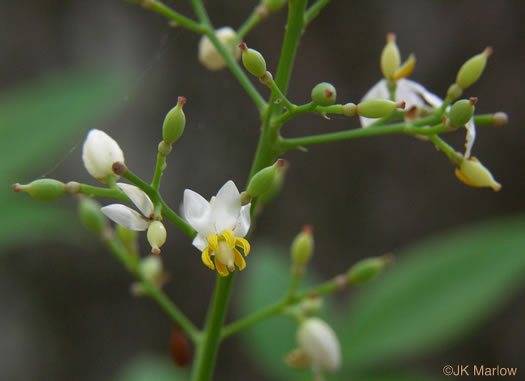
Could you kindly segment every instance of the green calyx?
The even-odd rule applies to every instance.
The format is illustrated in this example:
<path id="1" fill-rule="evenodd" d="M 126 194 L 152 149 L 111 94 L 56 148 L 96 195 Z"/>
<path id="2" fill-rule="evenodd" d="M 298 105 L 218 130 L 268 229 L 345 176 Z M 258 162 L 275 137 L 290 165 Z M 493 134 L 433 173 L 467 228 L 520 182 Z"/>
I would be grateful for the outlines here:
<path id="1" fill-rule="evenodd" d="M 66 189 L 65 184 L 57 180 L 53 179 L 40 179 L 32 182 L 28 184 L 23 185 L 19 184 L 14 184 L 13 189 L 17 192 L 23 192 L 27 193 L 32 197 L 38 200 L 45 201 L 49 201 L 58 199 L 66 193 Z"/>
<path id="2" fill-rule="evenodd" d="M 186 103 L 186 97 L 178 97 L 177 105 L 168 112 L 164 120 L 162 130 L 163 141 L 170 145 L 172 144 L 180 138 L 184 131 L 186 120 L 185 115 L 182 109 L 184 104 Z"/>
<path id="3" fill-rule="evenodd" d="M 470 98 L 469 100 L 465 99 L 459 100 L 453 104 L 450 110 L 449 116 L 450 124 L 454 127 L 464 126 L 472 117 L 474 113 L 475 109 L 474 105 L 477 101 L 477 98 Z"/>
<path id="4" fill-rule="evenodd" d="M 328 106 L 333 105 L 336 101 L 336 91 L 335 87 L 331 84 L 326 82 L 321 82 L 313 88 L 311 93 L 312 101 L 317 104 L 323 106 Z"/>
<path id="5" fill-rule="evenodd" d="M 97 234 L 101 234 L 108 226 L 108 221 L 107 219 L 100 210 L 101 206 L 98 202 L 90 198 L 84 197 L 79 201 L 79 217 L 83 225 L 89 230 Z"/>
<path id="6" fill-rule="evenodd" d="M 348 271 L 346 275 L 349 284 L 363 284 L 370 281 L 376 277 L 384 268 L 388 264 L 392 261 L 392 257 L 389 255 L 385 255 L 387 256 L 379 257 L 367 258 L 360 261 L 353 265 Z"/>
<path id="7" fill-rule="evenodd" d="M 483 52 L 471 58 L 464 63 L 458 72 L 456 82 L 462 89 L 466 89 L 475 83 L 480 77 L 485 67 L 488 58 L 493 52 L 492 48 L 487 47 Z"/>
<path id="8" fill-rule="evenodd" d="M 253 75 L 257 77 L 261 77 L 266 71 L 266 63 L 264 58 L 261 53 L 253 49 L 247 47 L 246 43 L 243 43 L 239 46 L 242 52 L 242 61 L 245 69 Z"/>
<path id="9" fill-rule="evenodd" d="M 405 102 L 394 102 L 390 100 L 382 99 L 371 99 L 360 103 L 356 106 L 358 115 L 369 118 L 378 118 L 383 117 L 391 113 L 397 108 L 405 108 Z"/>

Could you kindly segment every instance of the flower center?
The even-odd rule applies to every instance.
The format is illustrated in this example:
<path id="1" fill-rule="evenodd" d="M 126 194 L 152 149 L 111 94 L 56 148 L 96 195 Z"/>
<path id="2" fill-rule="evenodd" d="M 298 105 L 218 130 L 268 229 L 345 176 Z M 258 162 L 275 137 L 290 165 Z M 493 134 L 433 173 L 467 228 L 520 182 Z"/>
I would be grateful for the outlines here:
<path id="1" fill-rule="evenodd" d="M 218 260 L 229 268 L 230 271 L 234 271 L 235 267 L 234 266 L 234 253 L 233 249 L 229 247 L 226 241 L 222 239 L 220 239 L 218 243 L 218 249 L 216 253 L 216 260 Z"/>

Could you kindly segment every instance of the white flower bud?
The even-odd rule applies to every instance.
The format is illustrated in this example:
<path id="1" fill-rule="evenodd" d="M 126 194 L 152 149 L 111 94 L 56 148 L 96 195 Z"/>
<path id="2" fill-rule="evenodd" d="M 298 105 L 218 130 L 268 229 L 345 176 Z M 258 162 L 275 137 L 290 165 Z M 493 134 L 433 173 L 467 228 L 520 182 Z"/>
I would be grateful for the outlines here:
<path id="1" fill-rule="evenodd" d="M 199 60 L 208 70 L 215 71 L 221 70 L 227 66 L 226 62 L 207 36 L 202 36 L 198 48 L 198 56 Z M 241 57 L 241 52 L 238 46 L 231 46 L 232 41 L 236 38 L 236 32 L 230 27 L 222 27 L 215 31 L 216 36 L 225 48 L 230 51 L 236 61 Z"/>
<path id="2" fill-rule="evenodd" d="M 145 278 L 151 281 L 153 281 L 162 275 L 163 269 L 163 265 L 160 256 L 156 255 L 150 255 L 142 259 L 139 263 L 139 269 L 142 275 Z"/>
<path id="3" fill-rule="evenodd" d="M 313 364 L 319 366 L 323 369 L 331 371 L 335 371 L 340 367 L 341 357 L 340 345 L 336 335 L 332 328 L 322 320 L 317 318 L 309 318 L 300 324 L 297 334 L 297 341 L 300 349 L 304 351 L 308 356 Z"/>
<path id="4" fill-rule="evenodd" d="M 163 224 L 159 221 L 152 221 L 149 225 L 147 232 L 147 239 L 150 244 L 152 248 L 152 254 L 160 254 L 160 247 L 164 244 L 166 240 L 167 234 L 166 230 Z"/>
<path id="5" fill-rule="evenodd" d="M 112 164 L 118 161 L 124 163 L 124 156 L 122 151 L 117 142 L 104 132 L 96 129 L 89 130 L 89 132 L 83 146 L 82 159 L 85 167 L 89 174 L 103 183 L 107 183 L 107 177 L 114 174 L 112 168 Z"/>

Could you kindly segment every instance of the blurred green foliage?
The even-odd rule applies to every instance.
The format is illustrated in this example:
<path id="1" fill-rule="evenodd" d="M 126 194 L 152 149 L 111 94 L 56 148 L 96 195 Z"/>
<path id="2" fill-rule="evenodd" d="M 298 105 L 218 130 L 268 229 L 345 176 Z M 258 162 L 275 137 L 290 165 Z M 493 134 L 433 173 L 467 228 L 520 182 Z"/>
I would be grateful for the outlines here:
<path id="1" fill-rule="evenodd" d="M 492 221 L 441 235 L 400 251 L 392 268 L 376 280 L 360 288 L 347 306 L 336 310 L 329 308 L 324 311 L 323 318 L 335 328 L 341 342 L 343 355 L 343 371 L 326 378 L 335 380 L 354 379 L 375 381 L 432 379 L 432 376 L 389 370 L 385 366 L 393 361 L 435 351 L 461 338 L 487 318 L 509 299 L 522 282 L 525 265 L 525 216 L 517 216 Z M 306 379 L 305 373 L 288 370 L 283 362 L 283 356 L 295 346 L 295 323 L 288 318 L 277 316 L 252 326 L 242 333 L 246 345 L 258 364 L 276 380 Z M 247 314 L 277 300 L 287 290 L 289 279 L 289 264 L 285 250 L 268 246 L 259 249 L 250 264 L 258 269 L 244 280 L 241 308 L 241 315 Z"/>
<path id="2" fill-rule="evenodd" d="M 0 244 L 4 247 L 10 245 L 46 237 L 74 237 L 71 221 L 74 217 L 59 207 L 60 203 L 50 205 L 31 199 L 26 195 L 15 195 L 9 187 L 15 182 L 32 181 L 26 177 L 48 166 L 59 157 L 63 157 L 68 143 L 83 130 L 94 122 L 115 105 L 114 100 L 123 89 L 124 77 L 108 71 L 77 71 L 55 75 L 0 94 L 0 181 L 6 191 L 0 193 L 0 205 L 2 209 L 0 216 Z"/>

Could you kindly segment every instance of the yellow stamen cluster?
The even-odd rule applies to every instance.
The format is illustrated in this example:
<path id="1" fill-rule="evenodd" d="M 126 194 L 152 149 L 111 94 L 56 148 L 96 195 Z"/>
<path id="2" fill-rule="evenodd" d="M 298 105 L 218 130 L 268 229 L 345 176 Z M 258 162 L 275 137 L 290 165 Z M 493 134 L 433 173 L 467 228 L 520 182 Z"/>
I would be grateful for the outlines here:
<path id="1" fill-rule="evenodd" d="M 207 237 L 208 245 L 202 252 L 201 259 L 206 266 L 213 270 L 216 268 L 220 276 L 227 276 L 235 270 L 235 264 L 241 272 L 246 267 L 246 263 L 241 253 L 238 249 L 239 246 L 243 251 L 246 257 L 250 251 L 250 244 L 246 239 L 235 236 L 232 230 L 225 230 L 219 235 L 212 234 Z M 213 253 L 215 257 L 214 263 L 211 259 Z"/>

